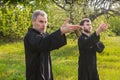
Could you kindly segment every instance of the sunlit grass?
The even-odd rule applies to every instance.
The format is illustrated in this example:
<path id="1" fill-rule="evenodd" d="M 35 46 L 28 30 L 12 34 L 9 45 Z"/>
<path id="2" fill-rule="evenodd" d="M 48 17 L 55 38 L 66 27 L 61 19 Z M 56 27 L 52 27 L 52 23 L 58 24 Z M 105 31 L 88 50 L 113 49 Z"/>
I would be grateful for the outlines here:
<path id="1" fill-rule="evenodd" d="M 25 69 L 24 54 L 23 46 L 22 42 L 7 43 L 2 42 L 0 46 L 0 80 L 24 80 L 25 78 Z"/>
<path id="2" fill-rule="evenodd" d="M 3 41 L 1 42 L 0 43 L 0 80 L 25 80 L 25 64 L 24 53 L 24 49 L 23 42 L 6 43 Z M 73 40 L 75 41 L 69 39 L 67 45 L 57 50 L 55 50 L 51 52 L 52 64 L 53 71 L 54 77 L 55 80 L 77 80 L 78 78 L 78 59 L 79 55 L 77 43 L 77 40 Z M 105 43 L 106 46 L 104 52 L 101 54 L 97 54 L 97 58 L 98 70 L 100 77 L 101 80 L 120 80 L 120 37 L 108 37 L 104 39 L 101 40 Z"/>

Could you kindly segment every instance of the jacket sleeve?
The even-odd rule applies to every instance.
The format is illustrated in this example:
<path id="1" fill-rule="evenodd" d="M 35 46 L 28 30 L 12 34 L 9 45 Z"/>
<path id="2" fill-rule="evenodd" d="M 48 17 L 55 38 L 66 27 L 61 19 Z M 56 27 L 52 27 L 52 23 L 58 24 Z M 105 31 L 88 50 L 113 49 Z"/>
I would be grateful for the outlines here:
<path id="1" fill-rule="evenodd" d="M 44 38 L 39 35 L 33 34 L 30 36 L 29 35 L 29 40 L 28 40 L 32 48 L 33 48 L 40 51 L 41 52 L 49 51 L 60 48 L 61 47 L 66 44 L 66 39 L 65 35 L 61 35 L 61 31 L 60 30 L 56 30 L 58 31 L 54 32 L 51 34 L 45 37 Z"/>
<path id="2" fill-rule="evenodd" d="M 99 41 L 100 37 L 101 36 L 97 36 L 95 31 L 92 35 L 87 38 L 83 36 L 81 36 L 78 40 L 79 51 L 81 49 L 85 49 L 90 47 L 94 45 Z"/>
<path id="3" fill-rule="evenodd" d="M 96 43 L 96 51 L 100 53 L 104 50 L 105 46 L 104 46 L 103 42 L 100 41 Z"/>

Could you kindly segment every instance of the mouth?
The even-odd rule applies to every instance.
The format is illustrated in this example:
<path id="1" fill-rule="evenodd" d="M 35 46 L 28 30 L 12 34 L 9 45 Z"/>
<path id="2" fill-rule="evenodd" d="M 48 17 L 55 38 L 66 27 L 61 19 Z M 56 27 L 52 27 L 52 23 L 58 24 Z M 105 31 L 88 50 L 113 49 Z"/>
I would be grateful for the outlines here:
<path id="1" fill-rule="evenodd" d="M 39 29 L 43 30 L 46 28 L 43 27 Z"/>
<path id="2" fill-rule="evenodd" d="M 42 28 L 43 31 L 45 28 Z"/>

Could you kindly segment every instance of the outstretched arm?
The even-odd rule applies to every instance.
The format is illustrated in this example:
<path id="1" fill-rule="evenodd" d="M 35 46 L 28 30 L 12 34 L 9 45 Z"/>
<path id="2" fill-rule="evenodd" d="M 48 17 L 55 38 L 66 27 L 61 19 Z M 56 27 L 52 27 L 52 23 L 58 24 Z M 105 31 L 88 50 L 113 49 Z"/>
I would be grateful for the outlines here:
<path id="1" fill-rule="evenodd" d="M 99 42 L 100 36 L 99 36 L 101 32 L 105 31 L 108 27 L 108 24 L 106 23 L 102 24 L 98 27 L 98 28 L 92 35 L 87 38 L 83 37 L 80 37 L 78 40 L 79 49 L 87 48 L 91 46 L 97 44 L 95 43 Z"/>
<path id="2" fill-rule="evenodd" d="M 60 29 L 45 37 L 44 38 L 38 35 L 34 34 L 33 33 L 31 37 L 30 35 L 28 40 L 31 45 L 33 48 L 38 48 L 35 50 L 38 50 L 42 52 L 45 51 L 49 51 L 60 48 L 61 47 L 66 44 L 66 40 L 65 33 L 73 32 L 75 30 L 80 28 L 80 26 L 78 25 L 73 25 L 69 24 L 69 19 L 66 19 L 66 20 Z"/>

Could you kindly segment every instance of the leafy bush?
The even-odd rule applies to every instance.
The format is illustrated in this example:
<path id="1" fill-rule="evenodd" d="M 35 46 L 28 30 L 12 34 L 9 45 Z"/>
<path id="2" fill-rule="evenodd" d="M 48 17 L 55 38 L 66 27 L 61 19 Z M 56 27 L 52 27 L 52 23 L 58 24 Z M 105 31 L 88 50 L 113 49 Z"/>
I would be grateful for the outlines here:
<path id="1" fill-rule="evenodd" d="M 120 35 L 120 17 L 119 16 L 117 17 L 111 17 L 109 20 L 110 27 L 111 27 L 113 32 L 117 35 Z"/>
<path id="2" fill-rule="evenodd" d="M 30 20 L 30 16 L 29 18 L 30 14 L 31 13 L 29 13 L 31 9 L 27 8 L 27 7 L 25 8 L 21 6 L 16 7 L 13 5 L 8 5 L 10 6 L 5 6 L 0 8 L 0 14 L 1 12 L 0 19 L 0 26 L 1 24 L 0 28 L 1 36 L 4 38 L 11 40 L 17 39 L 21 39 L 23 38 L 25 33 L 26 33 L 27 28 L 30 27 L 31 23 Z"/>
<path id="3" fill-rule="evenodd" d="M 12 5 L 5 5 L 1 7 L 0 8 L 0 26 L 1 24 L 0 29 L 0 37 L 1 37 L 8 41 L 12 41 L 16 40 L 23 39 L 25 34 L 26 33 L 28 28 L 31 27 L 31 16 L 34 10 L 39 9 L 44 10 L 48 15 L 49 22 L 48 23 L 48 29 L 47 31 L 51 33 L 52 32 L 56 30 L 60 27 L 61 27 L 61 26 L 64 21 L 66 17 L 62 17 L 65 16 L 65 13 L 59 9 L 57 8 L 56 8 L 55 4 L 53 5 L 52 4 L 53 3 L 48 3 L 52 5 L 53 6 L 50 6 L 47 5 L 47 3 L 45 8 L 45 2 L 43 7 L 43 5 L 39 6 L 33 6 L 33 4 L 29 3 L 31 4 L 26 5 L 20 4 L 14 5 L 10 4 Z M 41 2 L 40 4 L 42 4 Z M 59 16 L 60 15 L 62 16 Z"/>
<path id="4" fill-rule="evenodd" d="M 48 0 L 45 2 L 44 0 L 42 1 L 37 1 L 39 2 L 31 1 L 31 2 L 27 4 L 25 3 L 26 4 L 21 4 L 19 3 L 14 5 L 12 4 L 6 4 L 2 6 L 0 6 L 0 38 L 4 38 L 6 40 L 11 41 L 23 39 L 25 34 L 26 33 L 28 28 L 31 27 L 31 16 L 34 10 L 38 9 L 43 10 L 48 14 L 48 27 L 47 32 L 53 32 L 61 27 L 68 14 L 68 13 L 63 10 L 59 8 L 53 3 Z M 118 17 L 113 18 L 115 17 L 109 19 L 110 26 L 110 30 L 108 30 L 107 34 L 105 32 L 105 35 L 111 35 L 110 36 L 112 35 L 113 37 L 114 33 L 112 32 L 114 32 L 118 35 L 120 35 L 120 31 L 119 22 L 120 19 Z M 93 23 L 94 24 L 93 27 L 95 30 L 99 25 L 97 24 L 99 24 L 106 21 L 104 17 L 102 16 L 98 17 Z M 70 38 L 76 38 L 76 36 L 73 32 L 73 34 L 68 36 Z M 77 25 L 77 22 L 80 18 L 76 17 L 75 18 L 79 19 L 77 20 L 75 19 L 72 21 L 76 20 L 75 22 Z M 80 15 L 76 13 L 76 14 L 73 15 Z"/>

